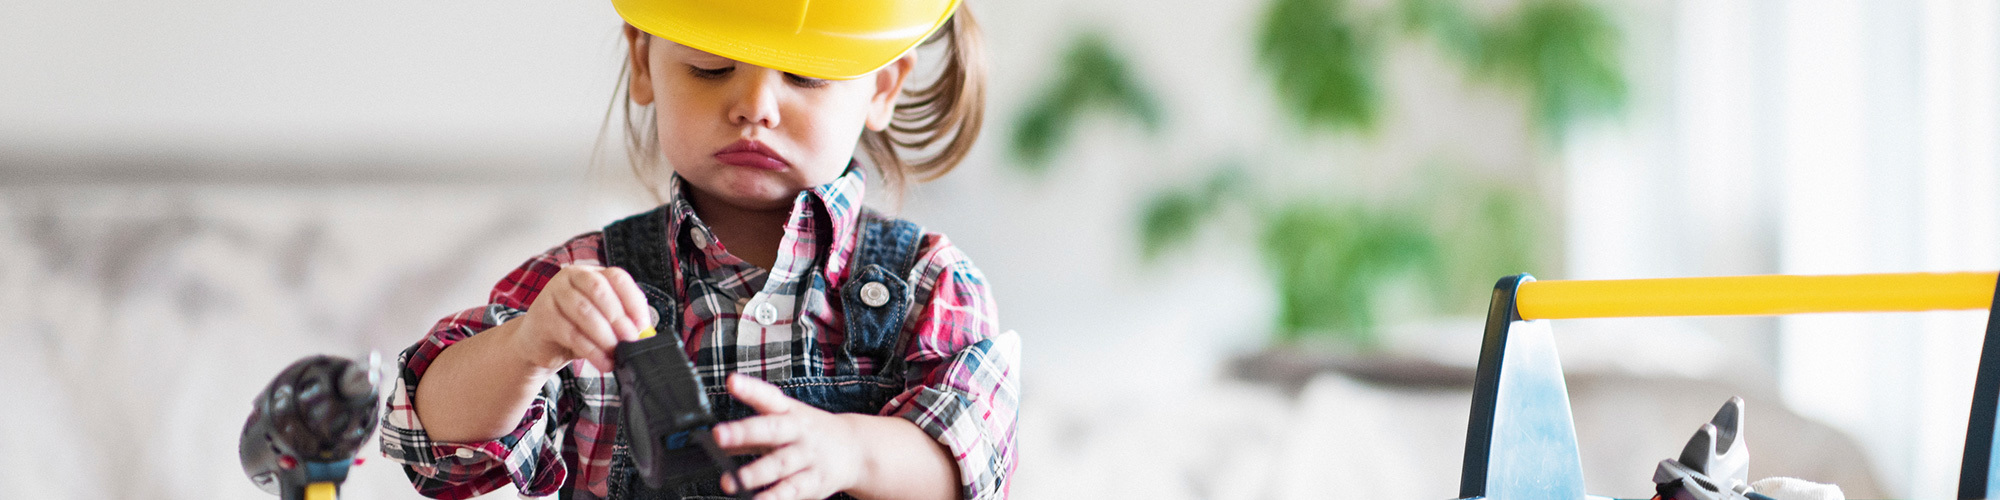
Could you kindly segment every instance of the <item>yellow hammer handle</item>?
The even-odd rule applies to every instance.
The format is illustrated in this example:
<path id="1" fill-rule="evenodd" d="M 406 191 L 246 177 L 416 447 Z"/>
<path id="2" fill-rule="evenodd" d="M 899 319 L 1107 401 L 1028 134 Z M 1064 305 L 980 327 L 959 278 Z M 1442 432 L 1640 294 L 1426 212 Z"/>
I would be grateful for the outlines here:
<path id="1" fill-rule="evenodd" d="M 308 484 L 305 491 L 305 500 L 337 500 L 337 490 L 334 484 L 330 482 L 317 482 Z"/>
<path id="2" fill-rule="evenodd" d="M 1525 282 L 1516 291 L 1517 312 L 1524 319 L 1555 319 L 1668 316 L 1767 315 L 1838 312 L 1886 312 L 1979 309 L 1992 307 L 1998 272 L 1952 272 L 1805 276 L 1779 275 L 1617 280 L 1561 280 Z"/>

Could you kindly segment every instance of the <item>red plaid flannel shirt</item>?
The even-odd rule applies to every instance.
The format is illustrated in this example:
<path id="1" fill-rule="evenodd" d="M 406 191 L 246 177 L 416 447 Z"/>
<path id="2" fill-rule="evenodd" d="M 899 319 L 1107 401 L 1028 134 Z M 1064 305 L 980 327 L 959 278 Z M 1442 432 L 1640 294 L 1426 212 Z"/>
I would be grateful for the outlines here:
<path id="1" fill-rule="evenodd" d="M 510 483 L 527 496 L 551 496 L 567 481 L 575 481 L 577 498 L 604 497 L 618 424 L 616 380 L 582 361 L 573 362 L 548 382 L 512 432 L 493 441 L 447 444 L 429 440 L 413 406 L 420 378 L 438 354 L 454 343 L 523 314 L 549 279 L 568 263 L 601 264 L 603 234 L 586 233 L 529 260 L 496 284 L 487 303 L 444 318 L 421 341 L 401 354 L 399 382 L 392 387 L 381 439 L 384 454 L 405 466 L 421 495 L 452 500 L 480 495 Z M 843 338 L 843 320 L 824 290 L 807 290 L 804 302 L 792 300 L 822 241 L 832 244 L 822 273 L 837 287 L 847 272 L 848 255 L 854 250 L 863 183 L 858 168 L 830 183 L 799 194 L 776 263 L 770 272 L 734 257 L 713 240 L 682 194 L 679 177 L 673 179 L 669 234 L 689 231 L 705 259 L 701 275 L 717 292 L 687 300 L 681 336 L 705 381 L 712 386 L 734 371 L 775 380 L 801 371 L 802 365 L 816 363 L 830 371 Z M 1015 464 L 1014 434 L 1018 396 L 1019 336 L 998 330 L 996 310 L 982 273 L 940 233 L 925 233 L 920 243 L 916 297 L 930 300 L 912 309 L 905 334 L 913 336 L 906 353 L 906 389 L 877 413 L 908 419 L 946 446 L 958 464 L 963 498 L 1006 498 Z M 768 326 L 740 320 L 745 303 L 781 304 L 783 320 Z M 802 354 L 789 352 L 795 338 L 813 338 L 816 348 Z M 832 234 L 819 234 L 812 221 L 822 210 L 831 221 Z M 866 370 L 882 361 L 862 359 Z"/>

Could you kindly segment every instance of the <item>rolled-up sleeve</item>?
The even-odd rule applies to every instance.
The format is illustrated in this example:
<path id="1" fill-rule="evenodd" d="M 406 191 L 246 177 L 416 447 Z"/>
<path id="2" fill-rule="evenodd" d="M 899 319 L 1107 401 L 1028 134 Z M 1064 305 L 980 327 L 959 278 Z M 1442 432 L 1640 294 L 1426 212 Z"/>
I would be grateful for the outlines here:
<path id="1" fill-rule="evenodd" d="M 443 499 L 471 498 L 510 484 L 525 495 L 544 496 L 556 493 L 565 482 L 567 471 L 562 459 L 562 442 L 578 402 L 567 386 L 572 376 L 566 368 L 547 382 L 513 430 L 499 438 L 484 442 L 448 443 L 431 441 L 415 409 L 415 394 L 423 375 L 447 347 L 523 314 L 550 278 L 578 252 L 596 261 L 596 240 L 581 237 L 524 263 L 495 286 L 488 305 L 468 309 L 442 319 L 418 343 L 400 354 L 398 382 L 391 387 L 380 439 L 384 456 L 401 464 L 420 495 Z"/>
<path id="2" fill-rule="evenodd" d="M 908 353 L 910 387 L 887 405 L 883 413 L 911 421 L 949 449 L 960 473 L 962 499 L 1006 499 L 1015 467 L 1015 433 L 1019 395 L 1020 337 L 1012 331 L 999 332 L 995 305 L 982 274 L 957 250 L 940 241 L 926 261 L 928 269 L 918 286 L 919 298 L 929 288 L 929 302 L 913 310 L 911 347 Z"/>
<path id="3" fill-rule="evenodd" d="M 552 421 L 561 385 L 557 378 L 551 378 L 512 432 L 490 442 L 446 443 L 431 440 L 417 416 L 414 394 L 426 368 L 446 346 L 471 335 L 456 331 L 445 331 L 445 324 L 476 316 L 495 318 L 519 313 L 496 305 L 466 311 L 445 320 L 425 340 L 403 352 L 398 383 L 392 386 L 381 433 L 382 451 L 386 457 L 403 465 L 418 492 L 431 498 L 450 499 L 470 498 L 512 484 L 526 494 L 552 494 L 563 483 L 565 471 L 560 459 L 560 439 L 564 427 Z"/>

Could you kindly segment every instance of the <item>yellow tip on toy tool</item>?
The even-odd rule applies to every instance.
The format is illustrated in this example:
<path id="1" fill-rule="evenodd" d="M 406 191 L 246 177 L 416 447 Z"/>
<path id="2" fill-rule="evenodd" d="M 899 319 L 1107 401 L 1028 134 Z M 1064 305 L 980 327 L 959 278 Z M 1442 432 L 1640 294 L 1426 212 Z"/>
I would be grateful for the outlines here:
<path id="1" fill-rule="evenodd" d="M 337 500 L 337 489 L 335 484 L 330 482 L 316 482 L 308 485 L 305 491 L 306 500 Z"/>

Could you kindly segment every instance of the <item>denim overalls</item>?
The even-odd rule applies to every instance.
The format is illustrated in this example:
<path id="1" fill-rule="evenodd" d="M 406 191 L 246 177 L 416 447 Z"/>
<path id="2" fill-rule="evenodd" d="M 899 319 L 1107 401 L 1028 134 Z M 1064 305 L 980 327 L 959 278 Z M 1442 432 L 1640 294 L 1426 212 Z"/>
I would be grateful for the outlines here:
<path id="1" fill-rule="evenodd" d="M 864 208 L 859 219 L 858 243 L 839 295 L 845 318 L 845 341 L 838 352 L 825 353 L 836 361 L 834 373 L 770 381 L 792 398 L 829 412 L 875 414 L 905 388 L 903 321 L 914 300 L 913 268 L 922 231 L 917 225 Z M 665 206 L 614 223 L 604 229 L 606 265 L 623 268 L 635 278 L 661 319 L 660 332 L 682 332 L 681 302 L 686 293 L 672 294 L 676 265 L 685 276 L 694 276 L 684 264 L 690 259 L 678 259 L 668 253 L 666 221 L 671 209 Z M 662 490 L 649 489 L 638 477 L 628 450 L 626 427 L 621 424 L 612 458 L 607 497 L 612 500 L 731 498 L 721 492 L 719 473 Z M 722 384 L 709 384 L 705 389 L 716 417 L 725 421 L 753 416 L 754 409 L 733 399 Z M 824 275 L 824 248 L 800 285 L 831 291 Z M 881 360 L 877 373 L 858 373 L 857 356 Z M 570 498 L 575 478 L 561 490 L 563 498 Z M 687 286 L 711 286 L 697 279 L 686 279 Z M 694 248 L 682 235 L 672 235 L 682 239 L 680 249 Z M 864 295 L 863 288 L 876 284 L 882 285 Z M 746 463 L 752 458 L 743 456 L 737 463 Z M 887 292 L 887 301 L 882 300 L 883 287 Z M 851 498 L 843 493 L 832 498 Z"/>

